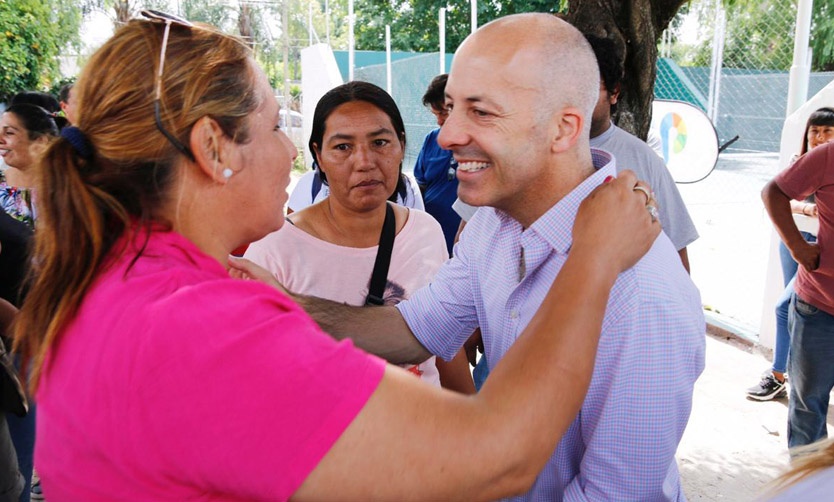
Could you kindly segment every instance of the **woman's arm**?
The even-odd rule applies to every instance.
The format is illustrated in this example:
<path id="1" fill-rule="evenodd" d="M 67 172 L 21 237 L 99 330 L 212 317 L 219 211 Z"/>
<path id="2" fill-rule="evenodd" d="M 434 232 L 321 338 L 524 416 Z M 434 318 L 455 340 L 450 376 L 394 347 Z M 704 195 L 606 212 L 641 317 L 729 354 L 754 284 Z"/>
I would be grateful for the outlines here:
<path id="1" fill-rule="evenodd" d="M 342 499 L 440 500 L 445 499 L 488 500 L 527 491 L 580 408 L 592 374 L 598 339 L 610 289 L 619 273 L 631 266 L 644 254 L 659 233 L 659 223 L 651 223 L 643 195 L 632 190 L 636 180 L 631 172 L 624 172 L 617 180 L 595 191 L 581 206 L 574 228 L 574 240 L 568 259 L 529 325 L 500 362 L 479 394 L 466 396 L 426 386 L 398 368 L 389 367 L 373 396 L 293 497 L 299 500 Z"/>
<path id="2" fill-rule="evenodd" d="M 817 204 L 803 201 L 790 200 L 790 204 L 791 212 L 795 214 L 800 214 L 811 217 L 818 217 L 818 214 L 816 205 Z"/>

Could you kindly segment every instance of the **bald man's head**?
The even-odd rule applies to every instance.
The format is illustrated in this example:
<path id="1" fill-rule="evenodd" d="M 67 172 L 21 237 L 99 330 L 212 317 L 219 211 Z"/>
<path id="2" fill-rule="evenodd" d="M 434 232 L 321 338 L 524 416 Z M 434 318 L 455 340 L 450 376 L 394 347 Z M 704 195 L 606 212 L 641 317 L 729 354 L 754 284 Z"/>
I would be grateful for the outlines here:
<path id="1" fill-rule="evenodd" d="M 581 110 L 586 119 L 585 130 L 589 129 L 591 115 L 598 98 L 599 71 L 594 53 L 583 34 L 570 24 L 550 14 L 538 13 L 529 13 L 503 17 L 486 24 L 466 39 L 456 53 L 455 59 L 483 55 L 494 57 L 496 71 L 506 71 L 508 78 L 515 78 L 517 86 L 538 89 L 542 94 L 540 113 L 543 117 L 570 105 Z M 528 72 L 517 72 L 519 66 L 527 66 Z"/>
<path id="2" fill-rule="evenodd" d="M 524 225 L 530 224 L 577 185 L 593 171 L 589 142 L 591 115 L 598 96 L 599 76 L 594 55 L 581 33 L 563 21 L 547 14 L 526 14 L 505 17 L 484 26 L 466 40 L 456 54 L 445 89 L 446 103 L 449 114 L 438 136 L 439 146 L 451 151 L 458 162 L 458 195 L 463 201 L 476 206 L 490 206 L 504 211 Z"/>

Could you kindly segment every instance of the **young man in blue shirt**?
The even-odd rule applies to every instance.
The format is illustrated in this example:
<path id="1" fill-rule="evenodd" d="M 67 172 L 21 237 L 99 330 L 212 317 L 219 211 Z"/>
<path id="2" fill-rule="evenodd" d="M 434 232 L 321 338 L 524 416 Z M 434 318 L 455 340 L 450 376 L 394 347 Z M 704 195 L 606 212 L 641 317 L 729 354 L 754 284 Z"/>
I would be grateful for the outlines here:
<path id="1" fill-rule="evenodd" d="M 423 104 L 429 108 L 436 118 L 438 127 L 426 136 L 414 168 L 414 174 L 423 196 L 426 211 L 440 223 L 446 240 L 448 252 L 451 256 L 454 238 L 461 220 L 460 216 L 451 207 L 457 197 L 458 182 L 456 175 L 457 163 L 454 159 L 451 151 L 441 148 L 437 140 L 440 130 L 448 115 L 445 105 L 445 90 L 448 74 L 440 74 L 433 79 L 422 99 Z"/>

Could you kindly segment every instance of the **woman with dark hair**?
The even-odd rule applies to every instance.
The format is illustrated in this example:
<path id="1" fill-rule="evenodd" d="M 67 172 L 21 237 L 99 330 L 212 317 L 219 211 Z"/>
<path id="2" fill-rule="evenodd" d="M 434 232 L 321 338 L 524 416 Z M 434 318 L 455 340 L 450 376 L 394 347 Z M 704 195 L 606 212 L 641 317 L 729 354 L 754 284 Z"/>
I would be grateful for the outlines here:
<path id="1" fill-rule="evenodd" d="M 376 261 L 381 255 L 386 257 L 387 273 L 383 278 L 384 290 L 378 291 L 384 304 L 395 305 L 429 282 L 441 265 L 449 258 L 441 228 L 431 216 L 424 212 L 393 204 L 392 199 L 403 186 L 402 165 L 405 149 L 405 127 L 396 103 L 386 91 L 371 83 L 355 81 L 334 88 L 322 97 L 316 107 L 309 146 L 323 179 L 331 187 L 328 197 L 287 217 L 288 225 L 249 246 L 245 257 L 269 270 L 279 282 L 295 293 L 315 296 L 353 305 L 365 305 Z M 475 392 L 465 353 L 461 351 L 450 363 L 432 357 L 420 364 L 403 366 L 427 382 L 465 393 Z M 389 211 L 392 224 L 391 237 L 393 245 L 386 256 L 381 237 Z"/>
<path id="2" fill-rule="evenodd" d="M 806 153 L 817 146 L 830 142 L 834 139 L 834 108 L 827 107 L 823 107 L 818 109 L 809 116 L 803 138 L 803 144 L 800 152 L 800 156 Z"/>
<path id="3" fill-rule="evenodd" d="M 661 230 L 652 220 L 629 172 L 594 190 L 579 210 L 568 260 L 537 315 L 497 367 L 481 394 L 465 396 L 427 385 L 400 369 L 330 337 L 287 295 L 267 284 L 228 277 L 229 252 L 281 228 L 295 146 L 279 128 L 279 106 L 267 79 L 244 42 L 207 26 L 146 10 L 149 21 L 133 20 L 121 27 L 88 61 L 74 89 L 83 107 L 74 127 L 66 127 L 41 160 L 39 211 L 33 281 L 15 324 L 17 349 L 23 353 L 39 406 L 36 461 L 46 500 L 303 500 L 494 499 L 527 489 L 574 418 L 588 388 L 607 299 L 618 274 L 633 265 L 647 251 Z M 357 190 L 357 205 L 395 183 L 375 177 Z M 401 148 L 397 131 L 379 131 L 373 148 Z M 351 149 L 324 139 L 316 145 L 322 158 Z"/>
<path id="4" fill-rule="evenodd" d="M 780 241 L 779 245 L 780 259 L 785 288 L 776 305 L 776 332 L 772 367 L 764 372 L 759 383 L 747 390 L 747 395 L 751 400 L 764 401 L 786 396 L 786 374 L 789 356 L 790 336 L 788 329 L 788 311 L 791 295 L 794 291 L 793 283 L 799 266 L 784 243 Z M 812 149 L 834 140 L 834 108 L 823 107 L 813 112 L 807 120 L 800 152 L 791 159 L 791 164 Z M 813 195 L 804 201 L 791 200 L 791 209 L 793 213 L 816 219 L 818 215 Z M 809 242 L 816 242 L 816 235 L 802 230 L 801 235 Z"/>
<path id="5" fill-rule="evenodd" d="M 403 153 L 405 149 L 405 126 L 397 105 L 388 93 L 377 86 L 366 82 L 356 81 L 333 88 L 320 99 L 314 114 L 312 131 L 308 146 L 313 157 L 313 170 L 302 177 L 299 181 L 290 197 L 288 205 L 289 213 L 303 209 L 312 204 L 323 200 L 331 193 L 326 173 L 322 169 L 314 148 L 314 144 L 321 144 L 324 128 L 325 118 L 331 114 L 334 108 L 348 101 L 364 101 L 375 105 L 389 117 L 398 137 L 402 137 Z M 424 210 L 425 208 L 419 189 L 414 181 L 402 172 L 402 161 L 400 161 L 396 187 L 388 197 L 390 201 L 407 207 Z"/>
<path id="6" fill-rule="evenodd" d="M 46 147 L 50 140 L 58 135 L 60 128 L 64 123 L 65 119 L 58 117 L 38 106 L 30 104 L 13 104 L 0 116 L 0 154 L 8 167 L 0 176 L 0 205 L 6 213 L 27 224 L 30 228 L 34 228 L 35 210 L 33 206 L 31 188 L 34 183 L 34 169 L 38 156 Z"/>
<path id="7" fill-rule="evenodd" d="M 16 244 L 9 240 L 8 258 L 15 261 L 2 260 L 7 268 L 0 272 L 1 276 L 23 276 L 28 268 L 28 240 L 34 227 L 37 214 L 33 189 L 37 162 L 39 157 L 66 122 L 64 118 L 33 103 L 42 101 L 47 95 L 40 93 L 21 93 L 14 97 L 11 106 L 0 116 L 0 153 L 8 167 L 0 175 L 0 205 L 3 211 L 26 227 L 28 233 L 27 242 Z M 19 468 L 26 482 L 22 501 L 28 501 L 33 474 L 33 454 L 35 438 L 35 424 L 36 408 L 33 404 L 26 416 L 7 414 L 8 427 L 17 452 Z M 19 280 L 5 285 L 13 290 L 7 298 L 16 306 L 20 306 L 21 292 Z M 17 236 L 27 235 L 18 228 Z"/>
<path id="8" fill-rule="evenodd" d="M 29 104 L 41 107 L 49 113 L 51 114 L 55 114 L 61 111 L 60 103 L 57 98 L 50 94 L 38 91 L 24 91 L 14 95 L 10 100 L 9 105 L 24 104 Z"/>
<path id="9" fill-rule="evenodd" d="M 37 214 L 33 190 L 37 161 L 52 139 L 58 135 L 65 119 L 47 111 L 41 107 L 26 101 L 33 96 L 27 93 L 14 96 L 13 103 L 0 117 L 0 153 L 8 167 L 0 176 L 0 206 L 6 214 L 19 221 L 21 226 L 25 226 L 29 236 L 34 227 Z M 34 404 L 26 416 L 7 415 L 8 427 L 17 452 L 19 468 L 26 482 L 22 500 L 28 500 L 33 473 L 33 455 L 35 436 L 35 422 L 36 408 Z M 28 246 L 10 241 L 7 258 L 13 262 L 3 259 L 6 269 L 0 272 L 3 277 L 22 276 L 28 268 Z M 16 282 L 4 285 L 13 290 L 7 299 L 19 307 L 20 283 Z M 17 237 L 27 236 L 22 229 L 17 229 Z"/>

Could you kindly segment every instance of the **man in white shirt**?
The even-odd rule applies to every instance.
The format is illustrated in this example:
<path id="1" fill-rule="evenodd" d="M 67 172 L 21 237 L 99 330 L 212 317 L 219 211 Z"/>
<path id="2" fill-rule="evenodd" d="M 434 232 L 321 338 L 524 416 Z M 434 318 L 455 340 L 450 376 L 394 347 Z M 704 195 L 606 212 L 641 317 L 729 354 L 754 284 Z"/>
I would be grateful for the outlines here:
<path id="1" fill-rule="evenodd" d="M 600 70 L 600 90 L 599 99 L 593 113 L 590 134 L 590 146 L 613 154 L 617 162 L 617 169 L 632 169 L 641 180 L 647 181 L 653 189 L 659 205 L 660 220 L 663 229 L 677 249 L 684 267 L 689 271 L 687 246 L 698 238 L 698 233 L 687 210 L 671 175 L 662 160 L 648 144 L 612 123 L 611 114 L 616 107 L 620 92 L 620 86 L 623 75 L 623 60 L 615 43 L 611 40 L 585 34 L 595 53 Z"/>

